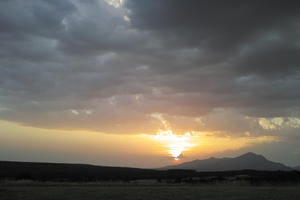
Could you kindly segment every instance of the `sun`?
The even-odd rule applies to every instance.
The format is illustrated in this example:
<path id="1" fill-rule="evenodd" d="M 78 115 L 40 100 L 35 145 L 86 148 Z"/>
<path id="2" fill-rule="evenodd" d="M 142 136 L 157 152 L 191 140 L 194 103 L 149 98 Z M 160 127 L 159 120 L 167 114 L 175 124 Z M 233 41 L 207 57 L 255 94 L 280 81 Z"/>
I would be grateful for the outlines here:
<path id="1" fill-rule="evenodd" d="M 175 161 L 181 160 L 180 159 L 181 155 L 182 157 L 183 152 L 188 150 L 195 146 L 196 146 L 193 142 L 192 144 L 192 140 L 194 136 L 189 132 L 185 133 L 180 135 L 174 134 L 172 130 L 168 130 L 164 131 L 160 131 L 155 135 L 151 136 L 151 138 L 160 142 L 164 145 L 167 149 L 168 154 L 173 157 Z"/>

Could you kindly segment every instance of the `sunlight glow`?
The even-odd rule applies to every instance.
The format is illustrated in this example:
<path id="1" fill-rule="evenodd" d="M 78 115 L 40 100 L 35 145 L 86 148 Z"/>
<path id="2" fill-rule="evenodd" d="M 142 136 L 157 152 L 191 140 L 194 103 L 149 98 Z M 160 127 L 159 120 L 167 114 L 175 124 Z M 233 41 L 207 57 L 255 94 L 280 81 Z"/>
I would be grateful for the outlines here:
<path id="1" fill-rule="evenodd" d="M 168 152 L 176 161 L 179 160 L 182 155 L 183 152 L 188 150 L 196 145 L 192 143 L 191 139 L 196 136 L 192 136 L 192 134 L 188 132 L 181 135 L 173 134 L 173 132 L 172 130 L 168 130 L 166 131 L 160 131 L 155 135 L 149 136 L 153 139 L 161 142 L 162 143 L 168 148 Z"/>

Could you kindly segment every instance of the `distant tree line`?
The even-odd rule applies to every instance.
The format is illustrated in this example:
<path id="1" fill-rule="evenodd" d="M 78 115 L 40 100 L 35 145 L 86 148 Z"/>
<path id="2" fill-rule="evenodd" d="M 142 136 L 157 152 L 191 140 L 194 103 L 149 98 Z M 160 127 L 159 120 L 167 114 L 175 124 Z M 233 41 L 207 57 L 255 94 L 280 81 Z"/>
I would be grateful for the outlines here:
<path id="1" fill-rule="evenodd" d="M 300 171 L 265 171 L 245 170 L 235 171 L 213 172 L 197 172 L 193 170 L 158 170 L 134 168 L 114 167 L 105 167 L 89 165 L 71 164 L 36 163 L 20 162 L 0 162 L 0 180 L 8 179 L 13 180 L 25 180 L 48 181 L 67 181 L 71 182 L 92 181 L 122 181 L 127 182 L 137 180 L 157 180 L 157 182 L 177 183 L 200 184 L 198 183 L 211 184 L 225 182 L 246 181 L 254 185 L 258 185 L 262 183 L 269 183 L 273 184 L 286 183 L 300 183 Z"/>

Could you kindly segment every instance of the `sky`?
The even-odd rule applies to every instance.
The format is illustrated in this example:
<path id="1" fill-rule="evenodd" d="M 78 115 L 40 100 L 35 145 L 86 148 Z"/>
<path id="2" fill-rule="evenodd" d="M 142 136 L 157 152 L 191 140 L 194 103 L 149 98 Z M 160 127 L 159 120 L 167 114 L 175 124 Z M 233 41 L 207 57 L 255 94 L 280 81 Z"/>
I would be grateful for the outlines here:
<path id="1" fill-rule="evenodd" d="M 0 5 L 0 160 L 83 163 L 113 166 L 124 166 L 150 168 L 210 157 L 236 156 L 250 151 L 264 155 L 269 159 L 292 166 L 300 165 L 300 2 L 295 0 L 229 0 L 225 1 L 211 0 L 63 0 L 1 0 Z"/>

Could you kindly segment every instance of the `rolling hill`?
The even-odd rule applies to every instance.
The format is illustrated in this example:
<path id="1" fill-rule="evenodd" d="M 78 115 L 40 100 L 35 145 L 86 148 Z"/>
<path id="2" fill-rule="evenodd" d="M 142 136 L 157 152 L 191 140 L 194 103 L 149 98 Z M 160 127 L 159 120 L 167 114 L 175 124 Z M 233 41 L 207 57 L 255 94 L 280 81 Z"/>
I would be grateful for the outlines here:
<path id="1" fill-rule="evenodd" d="M 151 176 L 154 170 L 132 168 L 120 167 L 113 167 L 99 166 L 84 164 L 76 164 L 54 163 L 48 163 L 26 162 L 18 162 L 4 161 L 0 161 L 0 177 L 5 178 L 27 179 L 48 180 L 54 180 L 58 179 L 63 180 L 94 180 L 101 179 L 105 180 L 116 179 L 122 179 L 146 177 Z"/>
<path id="2" fill-rule="evenodd" d="M 0 179 L 14 179 L 21 180 L 25 179 L 45 181 L 87 181 L 110 180 L 121 180 L 125 181 L 141 179 L 174 178 L 191 176 L 195 176 L 196 171 L 192 170 L 186 170 L 164 171 L 149 169 L 132 168 L 126 167 L 120 167 L 100 166 L 84 164 L 51 163 L 27 162 L 0 161 Z"/>

